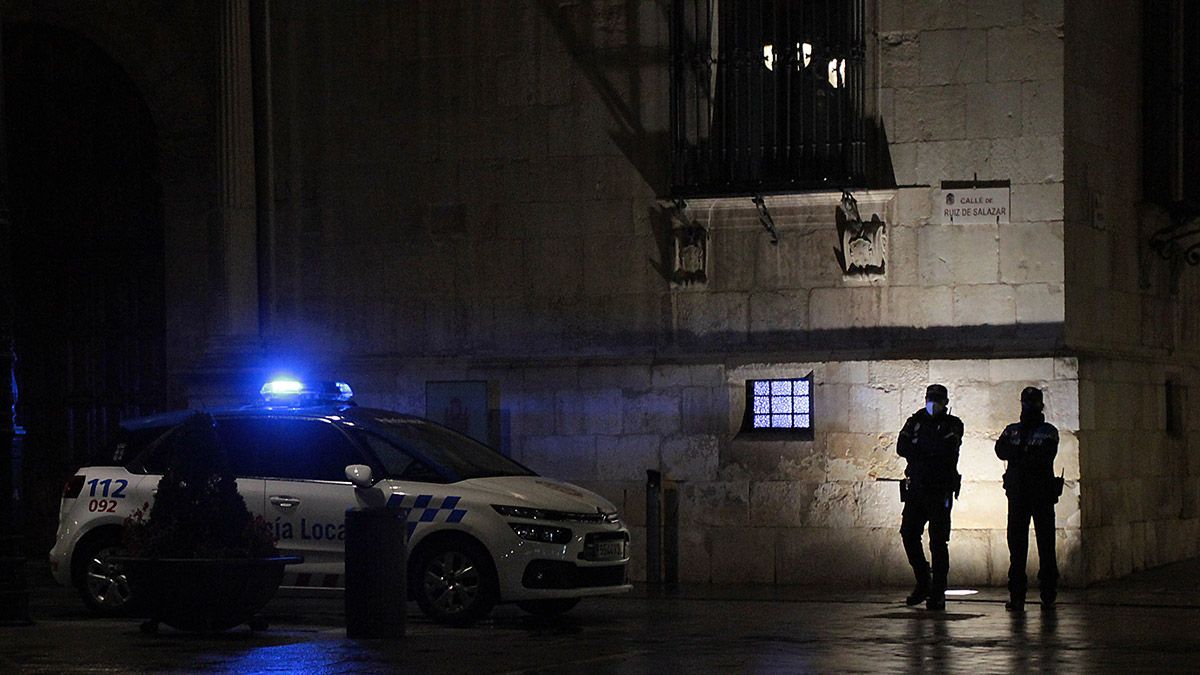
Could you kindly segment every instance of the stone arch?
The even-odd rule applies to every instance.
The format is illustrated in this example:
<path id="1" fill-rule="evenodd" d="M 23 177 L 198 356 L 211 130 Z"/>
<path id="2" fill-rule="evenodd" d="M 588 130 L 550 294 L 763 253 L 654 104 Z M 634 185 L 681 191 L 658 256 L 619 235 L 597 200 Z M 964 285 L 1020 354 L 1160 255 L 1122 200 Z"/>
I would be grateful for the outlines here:
<path id="1" fill-rule="evenodd" d="M 28 430 L 25 472 L 28 486 L 56 482 L 59 473 L 83 462 L 118 420 L 167 405 L 165 357 L 164 211 L 158 131 L 144 97 L 122 68 L 93 42 L 69 30 L 38 22 L 5 23 L 3 38 L 6 156 L 12 216 L 12 274 L 20 418 Z M 55 513 L 53 490 L 27 490 L 31 532 Z"/>
<path id="2" fill-rule="evenodd" d="M 196 354 L 203 351 L 208 331 L 210 224 L 217 206 L 218 164 L 216 136 L 217 52 L 217 21 L 213 6 L 207 3 L 162 3 L 145 0 L 132 0 L 113 4 L 45 3 L 11 2 L 2 15 L 6 27 L 33 24 L 62 30 L 94 45 L 100 54 L 123 72 L 141 96 L 156 132 L 164 229 L 164 251 L 168 260 L 183 260 L 187 264 L 168 266 L 166 283 L 166 362 L 173 375 L 189 367 Z"/>

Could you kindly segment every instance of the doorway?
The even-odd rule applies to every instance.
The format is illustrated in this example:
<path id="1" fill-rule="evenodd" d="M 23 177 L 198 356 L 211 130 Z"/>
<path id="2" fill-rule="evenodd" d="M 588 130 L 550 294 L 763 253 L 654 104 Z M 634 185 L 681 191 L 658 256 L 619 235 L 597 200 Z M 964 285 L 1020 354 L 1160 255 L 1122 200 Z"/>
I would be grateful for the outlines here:
<path id="1" fill-rule="evenodd" d="M 27 431 L 23 454 L 24 514 L 30 551 L 46 550 L 53 535 L 61 482 L 95 453 L 118 421 L 162 408 L 167 403 L 164 355 L 164 270 L 163 211 L 155 127 L 148 106 L 126 73 L 95 44 L 72 32 L 46 25 L 13 23 L 3 26 L 4 127 L 13 229 L 10 271 L 15 305 L 14 326 L 19 421 Z"/>

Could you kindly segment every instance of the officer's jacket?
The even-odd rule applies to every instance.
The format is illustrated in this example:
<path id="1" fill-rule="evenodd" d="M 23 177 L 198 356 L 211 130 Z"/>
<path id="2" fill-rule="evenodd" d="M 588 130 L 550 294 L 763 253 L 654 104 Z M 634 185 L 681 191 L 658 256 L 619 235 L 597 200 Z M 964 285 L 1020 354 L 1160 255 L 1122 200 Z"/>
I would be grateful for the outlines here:
<path id="1" fill-rule="evenodd" d="M 998 457 L 1008 463 L 1004 478 L 1005 490 L 1009 496 L 1044 497 L 1052 496 L 1054 480 L 1053 460 L 1056 456 L 1059 438 L 1057 428 L 1043 420 L 1009 424 L 996 442 L 995 451 Z"/>
<path id="2" fill-rule="evenodd" d="M 905 474 L 910 480 L 909 490 L 919 492 L 953 492 L 958 486 L 957 464 L 963 433 L 963 425 L 960 419 L 947 413 L 931 417 L 923 408 L 910 416 L 899 434 L 897 449 L 899 455 L 907 459 Z"/>

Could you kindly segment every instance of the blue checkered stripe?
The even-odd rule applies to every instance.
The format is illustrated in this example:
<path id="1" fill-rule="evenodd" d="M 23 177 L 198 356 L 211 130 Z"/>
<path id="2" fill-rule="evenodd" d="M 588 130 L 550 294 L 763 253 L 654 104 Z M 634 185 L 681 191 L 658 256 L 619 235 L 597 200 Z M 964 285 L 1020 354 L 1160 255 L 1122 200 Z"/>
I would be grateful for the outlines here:
<path id="1" fill-rule="evenodd" d="M 436 507 L 432 505 L 436 499 L 433 495 L 412 495 L 392 494 L 387 501 L 387 508 L 408 508 L 410 512 L 407 523 L 407 533 L 410 538 L 419 524 L 439 522 L 450 523 L 459 523 L 467 514 L 467 510 L 457 508 L 462 497 L 456 496 L 444 496 Z M 442 512 L 446 514 L 443 520 L 439 521 L 439 516 Z"/>

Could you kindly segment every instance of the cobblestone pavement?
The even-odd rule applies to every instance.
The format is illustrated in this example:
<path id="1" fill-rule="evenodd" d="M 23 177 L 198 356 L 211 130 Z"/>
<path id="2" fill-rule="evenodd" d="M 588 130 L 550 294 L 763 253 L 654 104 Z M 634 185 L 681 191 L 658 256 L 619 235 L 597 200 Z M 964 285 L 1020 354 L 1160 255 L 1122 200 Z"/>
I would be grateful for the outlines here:
<path id="1" fill-rule="evenodd" d="M 490 621 L 471 628 L 453 629 L 429 623 L 412 609 L 407 637 L 394 641 L 358 641 L 345 639 L 340 595 L 320 597 L 285 594 L 268 605 L 269 630 L 254 634 L 243 628 L 213 636 L 195 636 L 164 629 L 158 636 L 140 633 L 137 620 L 88 618 L 70 591 L 39 585 L 32 600 L 35 626 L 0 628 L 0 673 L 225 671 L 286 673 L 433 672 L 502 673 L 506 672 L 631 673 L 658 672 L 1014 672 L 1051 670 L 1062 672 L 1197 672 L 1200 664 L 1200 560 L 1193 560 L 1085 591 L 1064 591 L 1057 611 L 1044 611 L 1034 602 L 1022 616 L 1006 613 L 1000 589 L 985 589 L 964 599 L 952 599 L 942 614 L 902 606 L 903 589 L 841 592 L 753 587 L 684 587 L 668 593 L 639 588 L 629 597 L 587 600 L 567 616 L 550 621 L 532 619 L 513 607 L 499 607 Z"/>

